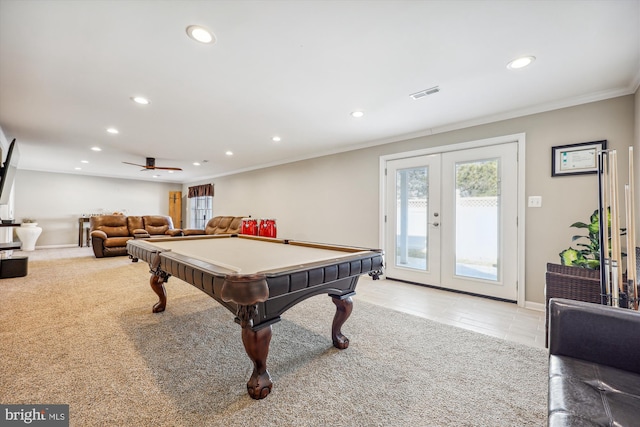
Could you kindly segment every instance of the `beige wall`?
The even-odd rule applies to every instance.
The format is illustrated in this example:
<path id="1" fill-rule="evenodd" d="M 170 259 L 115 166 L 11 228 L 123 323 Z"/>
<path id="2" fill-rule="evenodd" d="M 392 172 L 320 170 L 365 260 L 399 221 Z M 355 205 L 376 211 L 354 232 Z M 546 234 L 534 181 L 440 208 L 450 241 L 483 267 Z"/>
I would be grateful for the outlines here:
<path id="1" fill-rule="evenodd" d="M 37 242 L 37 247 L 78 244 L 78 217 L 85 213 L 110 213 L 114 211 L 125 211 L 129 215 L 168 214 L 168 191 L 180 191 L 182 185 L 99 177 L 19 170 L 16 175 L 14 187 L 14 218 L 19 221 L 25 218 L 36 218 L 43 231 Z"/>
<path id="2" fill-rule="evenodd" d="M 526 133 L 526 196 L 542 196 L 543 208 L 526 208 L 526 301 L 544 303 L 544 272 L 546 262 L 559 262 L 558 253 L 571 244 L 571 238 L 576 230 L 568 227 L 575 221 L 586 221 L 597 206 L 597 180 L 595 175 L 551 177 L 551 146 L 607 139 L 610 148 L 618 149 L 619 154 L 621 187 L 626 180 L 627 149 L 633 143 L 636 118 L 634 95 L 602 101 L 393 143 L 204 181 L 215 184 L 214 215 L 251 215 L 258 218 L 277 218 L 279 236 L 295 239 L 375 247 L 380 247 L 379 194 L 379 156 L 518 133 Z M 184 186 L 183 193 L 187 191 L 189 184 Z"/>

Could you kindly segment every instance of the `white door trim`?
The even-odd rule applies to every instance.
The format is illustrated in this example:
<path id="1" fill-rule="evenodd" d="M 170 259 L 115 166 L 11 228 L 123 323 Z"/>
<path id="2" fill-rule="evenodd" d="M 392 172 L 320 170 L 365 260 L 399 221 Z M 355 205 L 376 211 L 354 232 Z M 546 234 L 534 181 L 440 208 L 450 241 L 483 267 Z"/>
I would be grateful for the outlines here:
<path id="1" fill-rule="evenodd" d="M 525 151 L 526 142 L 525 133 L 508 135 L 428 148 L 380 156 L 379 171 L 379 247 L 385 248 L 385 209 L 386 205 L 385 176 L 386 162 L 392 160 L 467 149 L 512 142 L 516 142 L 518 146 L 518 194 L 517 198 L 518 224 L 518 240 L 517 244 L 518 250 L 518 275 L 518 291 L 517 302 L 518 306 L 525 307 L 525 291 L 526 287 L 525 280 L 525 212 L 526 208 L 525 185 Z"/>

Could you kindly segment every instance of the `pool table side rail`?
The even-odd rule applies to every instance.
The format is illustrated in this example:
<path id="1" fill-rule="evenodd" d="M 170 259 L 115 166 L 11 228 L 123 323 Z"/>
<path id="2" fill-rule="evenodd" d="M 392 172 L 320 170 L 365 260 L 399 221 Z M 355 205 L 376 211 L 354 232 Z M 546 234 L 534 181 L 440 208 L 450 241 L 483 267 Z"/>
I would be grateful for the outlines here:
<path id="1" fill-rule="evenodd" d="M 157 246 L 149 244 L 146 240 L 131 240 L 127 242 L 127 251 L 130 257 L 135 260 L 140 259 L 147 263 L 151 263 L 154 259 L 157 254 L 164 250 Z"/>
<path id="2" fill-rule="evenodd" d="M 282 239 L 240 234 L 221 234 L 219 235 L 200 235 L 173 237 L 163 237 L 147 239 L 139 239 L 132 241 L 137 243 L 142 242 L 149 242 L 159 244 L 163 242 L 172 242 L 178 240 L 202 240 L 215 239 L 236 238 L 260 241 L 278 244 L 286 244 L 294 246 L 301 246 L 305 247 L 323 249 L 346 252 L 377 251 L 382 250 L 360 247 L 343 245 L 339 245 L 302 241 L 298 241 L 290 239 Z M 152 244 L 147 246 L 158 247 Z"/>
<path id="3" fill-rule="evenodd" d="M 364 252 L 344 259 L 320 262 L 290 270 L 278 274 L 274 273 L 265 274 L 269 293 L 267 301 L 258 304 L 258 314 L 253 327 L 254 331 L 268 324 L 277 322 L 281 314 L 298 303 L 315 295 L 326 294 L 337 297 L 353 294 L 360 275 L 382 269 L 383 260 L 380 252 Z M 170 251 L 160 253 L 160 269 L 171 275 L 196 287 L 217 301 L 234 314 L 238 313 L 236 303 L 223 301 L 221 292 L 227 274 L 214 271 L 217 266 Z"/>
<path id="4" fill-rule="evenodd" d="M 300 246 L 312 248 L 332 250 L 335 251 L 351 252 L 374 251 L 382 251 L 378 249 L 371 249 L 367 248 L 343 245 L 339 245 L 302 241 L 298 241 L 290 239 L 282 239 L 240 234 L 231 236 L 249 240 L 254 240 L 274 243 L 287 244 L 293 246 Z"/>
<path id="5" fill-rule="evenodd" d="M 269 295 L 268 300 L 258 304 L 258 316 L 255 320 L 253 330 L 278 321 L 281 314 L 303 300 L 319 294 L 327 294 L 337 297 L 342 297 L 353 294 L 360 275 L 381 271 L 383 267 L 383 256 L 381 250 L 363 250 L 363 248 L 349 248 L 349 252 L 355 252 L 344 257 L 297 265 L 293 267 L 276 269 L 262 272 L 266 277 Z M 214 299 L 235 315 L 237 312 L 238 304 L 223 301 L 221 291 L 227 275 L 235 272 L 205 261 L 168 250 L 164 250 L 157 246 L 149 244 L 145 241 L 135 241 L 127 246 L 129 253 L 133 257 L 138 258 L 152 265 L 159 261 L 158 268 L 168 274 L 186 282 L 199 289 Z M 334 246 L 324 245 L 331 250 Z"/>

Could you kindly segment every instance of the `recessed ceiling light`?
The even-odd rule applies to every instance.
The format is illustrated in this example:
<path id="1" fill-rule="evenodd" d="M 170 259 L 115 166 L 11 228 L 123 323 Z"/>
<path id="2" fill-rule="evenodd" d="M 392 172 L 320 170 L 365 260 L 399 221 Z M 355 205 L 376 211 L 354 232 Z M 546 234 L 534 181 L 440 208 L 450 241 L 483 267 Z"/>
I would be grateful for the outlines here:
<path id="1" fill-rule="evenodd" d="M 135 97 L 131 97 L 131 100 L 141 105 L 146 105 L 150 104 L 150 101 L 147 99 L 143 97 L 139 96 L 133 96 Z"/>
<path id="2" fill-rule="evenodd" d="M 281 141 L 281 137 L 277 136 L 273 136 L 275 137 L 272 137 L 272 141 L 275 142 L 279 142 Z"/>
<path id="3" fill-rule="evenodd" d="M 86 160 L 81 160 L 81 163 L 86 164 L 88 164 L 90 162 Z"/>
<path id="4" fill-rule="evenodd" d="M 110 127 L 111 128 L 107 128 L 107 132 L 111 134 L 119 134 L 119 132 L 116 128 Z"/>
<path id="5" fill-rule="evenodd" d="M 227 151 L 226 150 L 225 155 L 229 156 L 233 156 L 233 152 L 231 151 Z"/>
<path id="6" fill-rule="evenodd" d="M 360 118 L 364 116 L 364 112 L 360 111 L 353 111 L 352 113 L 351 111 L 351 116 L 355 118 Z"/>
<path id="7" fill-rule="evenodd" d="M 198 162 L 193 162 L 193 165 L 196 166 L 200 166 L 200 163 Z"/>
<path id="8" fill-rule="evenodd" d="M 175 172 L 173 170 L 169 170 L 168 172 L 169 174 L 173 174 Z"/>
<path id="9" fill-rule="evenodd" d="M 82 168 L 80 167 L 76 167 L 73 169 L 78 170 L 82 170 Z"/>
<path id="10" fill-rule="evenodd" d="M 154 178 L 158 178 L 162 175 L 155 174 L 157 175 L 153 175 L 152 177 Z"/>
<path id="11" fill-rule="evenodd" d="M 526 57 L 521 57 L 516 59 L 512 61 L 507 64 L 507 68 L 512 69 L 518 69 L 523 68 L 531 64 L 536 58 L 533 56 L 524 56 Z"/>
<path id="12" fill-rule="evenodd" d="M 186 30 L 189 37 L 199 42 L 207 44 L 210 43 L 215 43 L 215 38 L 212 32 L 205 28 L 201 26 L 197 25 L 189 25 Z"/>
<path id="13" fill-rule="evenodd" d="M 92 147 L 91 150 L 99 152 L 100 151 L 101 151 L 103 150 L 99 147 Z"/>

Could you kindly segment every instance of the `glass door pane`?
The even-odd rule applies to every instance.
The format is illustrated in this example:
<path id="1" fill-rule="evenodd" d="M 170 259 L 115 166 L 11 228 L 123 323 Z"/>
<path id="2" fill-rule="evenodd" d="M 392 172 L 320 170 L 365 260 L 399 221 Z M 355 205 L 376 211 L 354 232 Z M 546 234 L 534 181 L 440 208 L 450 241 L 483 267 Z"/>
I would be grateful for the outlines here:
<path id="1" fill-rule="evenodd" d="M 421 270 L 425 271 L 429 269 L 428 260 L 428 229 L 427 225 L 428 211 L 428 166 L 396 170 L 396 265 L 403 267 Z"/>
<path id="2" fill-rule="evenodd" d="M 494 281 L 499 279 L 498 275 L 499 249 L 499 205 L 500 201 L 499 194 L 498 159 L 490 159 L 465 162 L 456 162 L 455 167 L 455 234 L 456 238 L 455 255 L 455 275 Z"/>
<path id="3" fill-rule="evenodd" d="M 440 188 L 439 183 L 441 155 L 428 155 L 392 160 L 386 162 L 385 203 L 385 220 L 388 225 L 385 229 L 385 252 L 387 260 L 385 274 L 387 278 L 419 283 L 427 283 L 437 287 L 440 281 Z"/>
<path id="4" fill-rule="evenodd" d="M 518 187 L 518 146 L 515 142 L 448 152 L 442 154 L 443 216 L 449 220 L 442 222 L 442 262 L 441 287 L 514 301 L 518 293 Z"/>

